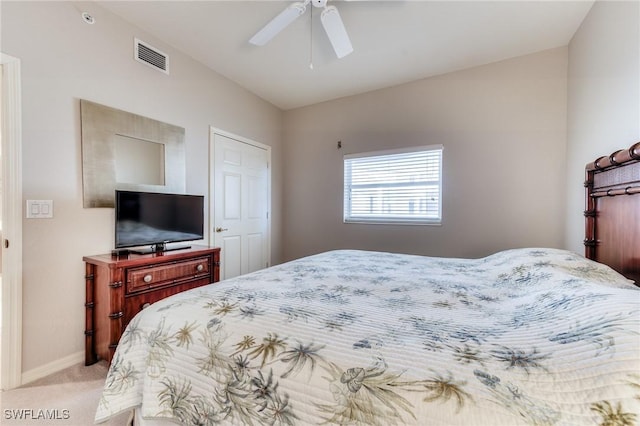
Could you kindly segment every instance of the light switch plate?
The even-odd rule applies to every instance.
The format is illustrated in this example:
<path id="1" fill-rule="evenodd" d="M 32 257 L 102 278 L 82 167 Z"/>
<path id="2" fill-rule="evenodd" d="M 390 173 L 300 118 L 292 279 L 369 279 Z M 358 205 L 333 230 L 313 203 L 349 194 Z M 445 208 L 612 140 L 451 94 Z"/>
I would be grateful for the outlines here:
<path id="1" fill-rule="evenodd" d="M 53 200 L 26 200 L 26 218 L 53 218 Z"/>

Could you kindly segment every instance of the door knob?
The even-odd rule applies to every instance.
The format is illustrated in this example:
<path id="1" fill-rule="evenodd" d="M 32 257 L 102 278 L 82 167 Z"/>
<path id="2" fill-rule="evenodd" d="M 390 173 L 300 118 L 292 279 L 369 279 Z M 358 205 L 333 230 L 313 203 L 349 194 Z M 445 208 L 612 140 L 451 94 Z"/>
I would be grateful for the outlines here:
<path id="1" fill-rule="evenodd" d="M 215 232 L 219 233 L 225 231 L 229 230 L 227 228 L 217 227 L 215 230 Z"/>

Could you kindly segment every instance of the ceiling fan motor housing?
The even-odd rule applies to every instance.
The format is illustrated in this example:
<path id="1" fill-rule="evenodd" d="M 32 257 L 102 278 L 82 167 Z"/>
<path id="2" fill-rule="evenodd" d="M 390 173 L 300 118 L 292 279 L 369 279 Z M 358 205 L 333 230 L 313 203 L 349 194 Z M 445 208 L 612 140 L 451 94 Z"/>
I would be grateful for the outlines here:
<path id="1" fill-rule="evenodd" d="M 323 8 L 326 6 L 327 2 L 327 0 L 312 0 L 312 3 L 314 7 Z"/>

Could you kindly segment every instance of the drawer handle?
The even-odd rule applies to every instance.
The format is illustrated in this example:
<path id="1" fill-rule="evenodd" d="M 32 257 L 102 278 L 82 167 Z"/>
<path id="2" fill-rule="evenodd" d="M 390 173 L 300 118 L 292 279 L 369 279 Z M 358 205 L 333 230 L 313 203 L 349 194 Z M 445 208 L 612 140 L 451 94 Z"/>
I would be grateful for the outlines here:
<path id="1" fill-rule="evenodd" d="M 151 304 L 147 302 L 148 303 L 144 303 L 141 308 L 141 309 L 145 309 L 149 307 Z"/>
<path id="2" fill-rule="evenodd" d="M 198 264 L 196 268 L 197 272 L 200 272 L 204 270 L 204 265 L 200 264 Z"/>
<path id="3" fill-rule="evenodd" d="M 144 276 L 143 279 L 144 282 L 147 283 L 151 282 L 152 280 L 153 279 L 151 274 L 148 274 Z"/>

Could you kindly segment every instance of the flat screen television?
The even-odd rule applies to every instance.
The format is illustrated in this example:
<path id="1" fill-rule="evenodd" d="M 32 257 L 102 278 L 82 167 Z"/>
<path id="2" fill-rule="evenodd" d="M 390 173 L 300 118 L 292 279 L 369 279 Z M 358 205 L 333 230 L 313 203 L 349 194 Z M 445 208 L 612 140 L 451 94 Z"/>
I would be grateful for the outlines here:
<path id="1" fill-rule="evenodd" d="M 204 238 L 204 196 L 194 195 L 159 193 L 116 190 L 115 195 L 115 249 L 146 246 L 152 247 L 136 250 L 124 250 L 128 252 L 141 253 L 159 252 L 187 248 L 183 246 L 175 247 L 166 247 L 167 243 L 199 240 Z"/>

